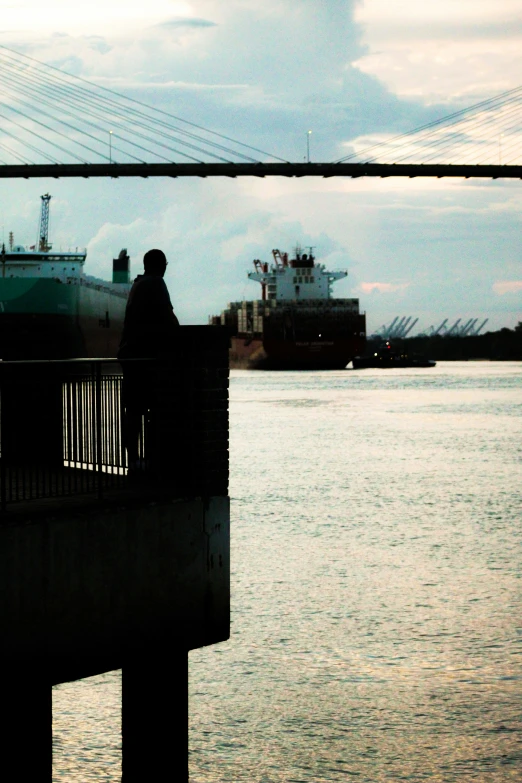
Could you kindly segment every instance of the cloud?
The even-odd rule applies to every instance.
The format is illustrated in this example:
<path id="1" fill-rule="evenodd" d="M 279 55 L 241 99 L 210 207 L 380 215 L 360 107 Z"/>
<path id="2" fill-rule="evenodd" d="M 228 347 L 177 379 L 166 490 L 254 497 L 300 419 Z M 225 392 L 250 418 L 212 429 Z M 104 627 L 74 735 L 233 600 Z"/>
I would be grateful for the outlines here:
<path id="1" fill-rule="evenodd" d="M 448 39 L 448 31 L 458 36 L 465 30 L 476 39 L 480 39 L 486 31 L 504 30 L 521 20 L 520 0 L 465 0 L 457 4 L 452 0 L 440 0 L 435 4 L 422 4 L 415 0 L 400 0 L 400 3 L 390 4 L 388 0 L 365 0 L 356 9 L 356 19 L 373 31 L 379 30 L 388 36 L 397 37 L 397 30 L 403 30 L 409 38 L 411 32 L 417 33 L 417 40 L 426 38 L 433 39 L 443 34 L 444 39 Z"/>
<path id="2" fill-rule="evenodd" d="M 359 286 L 360 290 L 365 294 L 382 293 L 392 293 L 406 290 L 410 285 L 410 283 L 405 283 L 395 284 L 383 282 L 361 282 Z"/>
<path id="3" fill-rule="evenodd" d="M 457 108 L 503 91 L 520 83 L 520 52 L 522 45 L 522 10 L 519 0 L 478 0 L 456 3 L 451 0 L 442 0 L 436 3 L 420 3 L 416 0 L 403 0 L 399 3 L 391 3 L 386 0 L 366 0 L 357 7 L 356 18 L 364 30 L 363 41 L 367 52 L 354 64 L 365 73 L 374 75 L 393 92 L 404 97 L 413 97 L 425 104 L 442 103 Z"/>
<path id="4" fill-rule="evenodd" d="M 86 39 L 91 48 L 96 51 L 102 54 L 107 54 L 112 48 L 104 38 L 99 36 L 87 36 Z"/>
<path id="5" fill-rule="evenodd" d="M 163 21 L 155 25 L 154 27 L 161 28 L 200 28 L 213 27 L 217 26 L 215 22 L 205 19 L 197 17 L 174 17 L 174 18 Z"/>
<path id="6" fill-rule="evenodd" d="M 231 0 L 225 4 L 201 0 L 192 3 L 192 15 L 168 17 L 135 30 L 115 27 L 96 36 L 71 34 L 49 37 L 19 36 L 14 48 L 79 75 L 216 130 L 233 134 L 247 142 L 287 159 L 302 160 L 305 153 L 305 135 L 308 128 L 313 129 L 312 159 L 333 160 L 342 153 L 342 140 L 382 128 L 384 123 L 393 130 L 405 130 L 428 118 L 423 107 L 398 101 L 378 80 L 352 65 L 366 51 L 361 42 L 361 29 L 353 22 L 354 0 L 331 0 L 327 5 L 305 0 L 297 4 L 288 0 L 268 0 L 262 5 L 244 0 Z M 194 35 L 198 31 L 213 30 L 211 37 Z M 209 86 L 205 100 L 201 99 L 202 85 Z"/>
<path id="7" fill-rule="evenodd" d="M 428 40 L 431 46 L 434 40 L 446 41 L 449 27 L 448 20 L 426 23 L 427 19 L 419 19 L 414 23 L 402 17 L 397 17 L 393 20 L 372 23 L 372 36 L 375 42 L 379 41 L 386 42 L 393 38 L 395 46 L 400 47 L 408 45 L 418 48 L 420 41 Z M 451 24 L 451 34 L 463 42 L 472 42 L 476 47 L 477 41 L 489 42 L 519 39 L 522 35 L 522 20 L 520 16 L 493 22 Z"/>
<path id="8" fill-rule="evenodd" d="M 492 287 L 496 294 L 502 296 L 508 294 L 514 294 L 522 292 L 522 281 L 499 281 L 494 283 Z"/>

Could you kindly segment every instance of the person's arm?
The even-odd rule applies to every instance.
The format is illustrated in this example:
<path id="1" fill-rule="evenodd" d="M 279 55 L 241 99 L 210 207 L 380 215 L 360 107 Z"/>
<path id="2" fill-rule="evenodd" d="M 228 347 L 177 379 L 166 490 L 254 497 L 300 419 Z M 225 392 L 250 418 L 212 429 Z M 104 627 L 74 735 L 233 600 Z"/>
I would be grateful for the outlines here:
<path id="1" fill-rule="evenodd" d="M 173 324 L 176 328 L 180 326 L 179 321 L 174 312 L 169 292 L 164 280 L 161 278 L 162 288 L 161 301 L 162 313 L 164 316 L 165 320 L 171 328 Z"/>

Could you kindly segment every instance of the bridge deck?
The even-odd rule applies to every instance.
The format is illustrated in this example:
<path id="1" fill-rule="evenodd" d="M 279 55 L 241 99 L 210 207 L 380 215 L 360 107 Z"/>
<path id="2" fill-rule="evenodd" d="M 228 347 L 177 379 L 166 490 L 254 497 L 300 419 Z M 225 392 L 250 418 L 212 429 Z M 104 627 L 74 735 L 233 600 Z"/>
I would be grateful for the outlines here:
<path id="1" fill-rule="evenodd" d="M 350 178 L 369 177 L 385 178 L 390 177 L 403 177 L 407 178 L 426 177 L 436 178 L 451 177 L 461 178 L 522 179 L 522 165 L 425 164 L 355 163 L 305 163 L 125 163 L 0 165 L 0 178 L 38 178 L 43 177 L 64 178 L 77 177 L 81 178 L 102 177 L 118 178 L 123 177 L 200 177 L 204 178 L 223 176 L 233 178 L 247 176 L 263 177 L 272 176 L 295 177 L 346 177 Z"/>

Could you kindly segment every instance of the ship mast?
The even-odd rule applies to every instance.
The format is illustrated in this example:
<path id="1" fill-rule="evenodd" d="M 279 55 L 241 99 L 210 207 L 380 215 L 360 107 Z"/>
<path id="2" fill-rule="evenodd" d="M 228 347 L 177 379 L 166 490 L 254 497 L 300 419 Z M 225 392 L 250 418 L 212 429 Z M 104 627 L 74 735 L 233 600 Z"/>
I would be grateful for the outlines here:
<path id="1" fill-rule="evenodd" d="M 48 243 L 49 224 L 49 203 L 51 199 L 51 194 L 46 194 L 41 196 L 41 202 L 42 200 L 38 237 L 37 245 L 40 252 L 48 252 L 51 248 L 53 246 Z"/>

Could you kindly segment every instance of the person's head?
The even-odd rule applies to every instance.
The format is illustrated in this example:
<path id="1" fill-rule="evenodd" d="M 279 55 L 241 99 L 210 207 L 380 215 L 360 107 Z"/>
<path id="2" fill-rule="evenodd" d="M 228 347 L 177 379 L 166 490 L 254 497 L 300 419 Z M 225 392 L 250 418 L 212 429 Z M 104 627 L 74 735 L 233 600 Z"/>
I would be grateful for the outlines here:
<path id="1" fill-rule="evenodd" d="M 143 261 L 145 274 L 159 276 L 163 277 L 165 273 L 167 265 L 166 255 L 160 249 L 152 249 L 145 253 Z"/>

